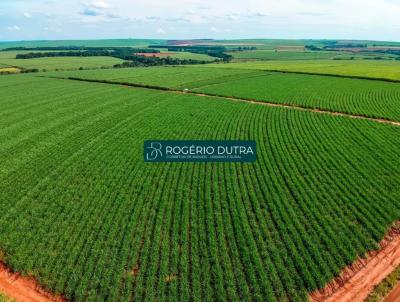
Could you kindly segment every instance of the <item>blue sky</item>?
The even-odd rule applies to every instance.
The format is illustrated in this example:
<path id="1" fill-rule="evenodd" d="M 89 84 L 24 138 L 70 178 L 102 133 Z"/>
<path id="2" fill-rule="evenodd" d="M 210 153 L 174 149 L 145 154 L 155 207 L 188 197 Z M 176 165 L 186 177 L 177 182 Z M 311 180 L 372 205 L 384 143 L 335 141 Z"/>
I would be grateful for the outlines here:
<path id="1" fill-rule="evenodd" d="M 291 38 L 363 39 L 400 41 L 400 0 L 237 0 L 154 0 L 150 1 L 124 0 L 71 0 L 67 1 L 47 0 L 0 0 L 0 40 L 72 39 L 123 38 L 160 38 L 164 39 L 183 38 Z"/>

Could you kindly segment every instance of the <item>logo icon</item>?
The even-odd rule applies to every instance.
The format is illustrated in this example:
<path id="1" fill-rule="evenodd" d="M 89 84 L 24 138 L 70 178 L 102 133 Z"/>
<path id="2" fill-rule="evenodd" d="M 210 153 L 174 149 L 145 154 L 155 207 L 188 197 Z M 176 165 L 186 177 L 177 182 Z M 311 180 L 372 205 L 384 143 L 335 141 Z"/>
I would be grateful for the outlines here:
<path id="1" fill-rule="evenodd" d="M 157 159 L 158 157 L 162 157 L 162 144 L 158 142 L 151 142 L 149 147 L 146 147 L 146 149 L 150 149 L 150 151 L 147 151 L 146 154 L 146 160 L 152 161 L 153 160 Z"/>

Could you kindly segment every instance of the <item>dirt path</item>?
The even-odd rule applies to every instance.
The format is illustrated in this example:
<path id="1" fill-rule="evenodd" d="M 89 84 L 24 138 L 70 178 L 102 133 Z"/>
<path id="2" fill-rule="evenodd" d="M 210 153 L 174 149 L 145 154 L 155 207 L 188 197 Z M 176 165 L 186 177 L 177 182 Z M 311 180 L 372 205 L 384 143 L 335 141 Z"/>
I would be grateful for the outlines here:
<path id="1" fill-rule="evenodd" d="M 287 104 L 274 102 L 265 100 L 258 100 L 235 97 L 229 96 L 231 97 L 220 95 L 196 92 L 194 91 L 184 91 L 176 89 L 149 85 L 122 82 L 105 80 L 86 79 L 80 78 L 71 77 L 67 78 L 57 77 L 51 77 L 52 79 L 69 80 L 89 82 L 116 85 L 139 88 L 154 90 L 167 91 L 174 93 L 182 94 L 186 94 L 193 95 L 201 97 L 207 97 L 223 99 L 233 101 L 244 102 L 259 105 L 284 108 L 297 110 L 316 113 L 319 114 L 326 114 L 334 116 L 341 116 L 355 119 L 359 119 L 371 121 L 386 124 L 390 124 L 396 126 L 400 126 L 400 121 L 391 120 L 382 118 L 374 118 L 361 115 L 352 114 L 344 112 L 340 112 L 324 109 L 316 109 L 298 105 Z M 45 77 L 44 75 L 39 77 Z"/>
<path id="2" fill-rule="evenodd" d="M 40 288 L 39 284 L 33 279 L 28 277 L 24 277 L 17 273 L 11 272 L 4 264 L 0 262 L 0 291 L 18 302 L 50 302 L 52 301 L 63 302 L 67 301 L 58 296 L 54 296 Z"/>
<path id="3" fill-rule="evenodd" d="M 387 295 L 383 301 L 384 302 L 400 302 L 400 282 L 397 283 L 397 284 L 391 292 Z"/>
<path id="4" fill-rule="evenodd" d="M 378 284 L 392 272 L 400 263 L 400 240 L 399 223 L 396 223 L 397 228 L 393 228 L 381 243 L 379 250 L 367 253 L 367 258 L 356 260 L 353 264 L 342 271 L 341 275 L 329 283 L 325 288 L 310 294 L 310 301 L 315 302 L 361 302 L 365 300 L 373 289 Z M 389 300 L 389 302 L 399 302 L 396 300 Z"/>

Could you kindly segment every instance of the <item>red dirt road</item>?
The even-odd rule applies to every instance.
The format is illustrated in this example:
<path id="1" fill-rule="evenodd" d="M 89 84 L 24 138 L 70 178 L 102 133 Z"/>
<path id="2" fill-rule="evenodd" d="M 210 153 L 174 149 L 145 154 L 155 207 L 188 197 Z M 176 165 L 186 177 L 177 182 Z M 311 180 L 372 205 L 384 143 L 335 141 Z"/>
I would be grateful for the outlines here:
<path id="1" fill-rule="evenodd" d="M 383 301 L 384 302 L 400 302 L 400 282 L 398 282 L 394 289 L 387 295 Z"/>
<path id="2" fill-rule="evenodd" d="M 310 301 L 315 302 L 361 302 L 365 300 L 373 289 L 378 284 L 392 272 L 396 267 L 400 265 L 400 235 L 398 227 L 390 232 L 381 243 L 381 248 L 377 251 L 369 252 L 366 259 L 359 259 L 350 266 L 343 270 L 340 276 L 329 283 L 325 288 L 310 294 Z M 398 300 L 387 300 L 390 302 L 399 301 Z"/>
<path id="3" fill-rule="evenodd" d="M 4 264 L 0 262 L 0 291 L 6 295 L 10 298 L 14 299 L 18 302 L 49 302 L 53 301 L 62 302 L 67 301 L 58 296 L 55 296 L 41 289 L 37 282 L 33 279 L 28 277 L 24 277 L 16 273 L 11 272 Z"/>

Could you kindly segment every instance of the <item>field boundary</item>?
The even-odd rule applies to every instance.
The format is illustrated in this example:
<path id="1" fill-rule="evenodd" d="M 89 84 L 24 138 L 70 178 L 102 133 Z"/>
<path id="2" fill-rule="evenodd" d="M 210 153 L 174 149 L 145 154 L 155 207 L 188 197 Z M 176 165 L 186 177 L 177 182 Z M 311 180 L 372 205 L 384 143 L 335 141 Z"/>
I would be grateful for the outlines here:
<path id="1" fill-rule="evenodd" d="M 19 273 L 12 272 L 4 263 L 0 261 L 0 291 L 2 292 L 12 299 L 14 299 L 19 302 L 66 302 L 66 300 L 60 296 L 54 295 L 47 291 L 43 289 L 40 285 L 34 278 L 27 276 L 23 276 Z"/>
<path id="2" fill-rule="evenodd" d="M 107 84 L 139 88 L 152 90 L 167 91 L 174 93 L 184 94 L 188 94 L 203 97 L 216 97 L 222 99 L 233 101 L 242 102 L 273 107 L 277 107 L 321 114 L 326 114 L 334 116 L 340 116 L 349 118 L 366 120 L 384 124 L 390 124 L 396 126 L 400 126 L 400 121 L 390 120 L 390 119 L 370 117 L 362 114 L 354 114 L 326 109 L 323 109 L 299 105 L 295 105 L 288 103 L 281 103 L 264 100 L 264 101 L 247 98 L 242 98 L 231 96 L 227 96 L 216 94 L 197 92 L 188 90 L 188 91 L 165 87 L 152 85 L 134 83 L 115 81 L 105 80 L 87 79 L 76 77 L 52 77 L 38 76 L 42 77 L 63 80 L 70 80 L 87 82 Z"/>
<path id="3" fill-rule="evenodd" d="M 311 302 L 360 302 L 364 301 L 377 285 L 381 282 L 393 271 L 400 265 L 400 223 L 398 220 L 379 244 L 379 249 L 367 252 L 365 258 L 359 258 L 350 265 L 343 269 L 340 275 L 327 284 L 324 288 L 313 292 L 308 295 Z"/>

